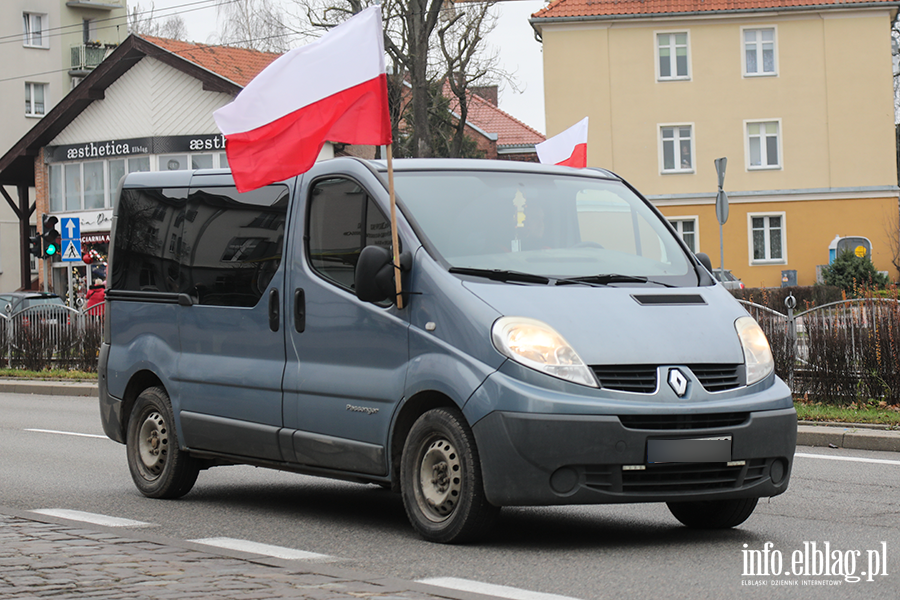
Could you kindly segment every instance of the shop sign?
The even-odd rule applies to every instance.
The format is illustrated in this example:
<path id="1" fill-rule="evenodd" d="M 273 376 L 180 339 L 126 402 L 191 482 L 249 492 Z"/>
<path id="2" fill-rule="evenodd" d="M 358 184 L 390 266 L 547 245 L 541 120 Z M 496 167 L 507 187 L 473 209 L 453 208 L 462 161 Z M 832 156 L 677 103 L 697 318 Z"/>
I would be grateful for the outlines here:
<path id="1" fill-rule="evenodd" d="M 121 140 L 109 140 L 57 146 L 48 146 L 44 148 L 45 161 L 49 163 L 67 161 L 76 161 L 92 159 L 117 158 L 141 154 L 166 154 L 180 152 L 225 151 L 225 137 L 220 134 L 198 134 L 193 135 L 136 138 Z"/>

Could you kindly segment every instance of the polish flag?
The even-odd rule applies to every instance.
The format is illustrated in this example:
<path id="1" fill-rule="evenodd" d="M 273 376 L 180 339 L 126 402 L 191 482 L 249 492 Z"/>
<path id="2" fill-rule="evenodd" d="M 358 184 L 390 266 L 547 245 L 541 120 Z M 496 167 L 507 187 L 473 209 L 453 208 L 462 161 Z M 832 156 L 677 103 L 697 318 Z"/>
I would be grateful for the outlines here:
<path id="1" fill-rule="evenodd" d="M 381 9 L 376 5 L 362 11 L 314 42 L 284 54 L 257 75 L 238 95 L 233 102 L 214 112 L 214 119 L 226 138 L 226 152 L 238 191 L 244 192 L 306 172 L 312 167 L 326 141 L 351 144 L 382 145 L 391 144 L 391 127 L 388 107 Z"/>
<path id="2" fill-rule="evenodd" d="M 535 146 L 540 163 L 585 168 L 587 164 L 588 117 L 585 118 L 568 129 Z"/>

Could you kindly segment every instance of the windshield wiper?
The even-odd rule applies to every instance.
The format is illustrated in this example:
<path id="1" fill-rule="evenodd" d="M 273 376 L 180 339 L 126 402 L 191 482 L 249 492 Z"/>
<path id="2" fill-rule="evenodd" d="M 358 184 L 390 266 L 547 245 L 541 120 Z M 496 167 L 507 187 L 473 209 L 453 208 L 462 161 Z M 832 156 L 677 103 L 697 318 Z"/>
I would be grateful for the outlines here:
<path id="1" fill-rule="evenodd" d="M 668 287 L 677 287 L 669 284 L 652 280 L 644 276 L 635 276 L 611 273 L 609 274 L 602 274 L 580 277 L 556 279 L 555 285 L 580 284 L 595 285 L 608 285 L 612 283 L 648 283 Z"/>
<path id="2" fill-rule="evenodd" d="M 510 281 L 543 284 L 548 284 L 551 280 L 544 276 L 515 271 L 495 269 L 485 269 L 461 267 L 450 267 L 449 272 L 457 274 L 488 278 L 489 279 L 495 281 L 509 282 Z"/>

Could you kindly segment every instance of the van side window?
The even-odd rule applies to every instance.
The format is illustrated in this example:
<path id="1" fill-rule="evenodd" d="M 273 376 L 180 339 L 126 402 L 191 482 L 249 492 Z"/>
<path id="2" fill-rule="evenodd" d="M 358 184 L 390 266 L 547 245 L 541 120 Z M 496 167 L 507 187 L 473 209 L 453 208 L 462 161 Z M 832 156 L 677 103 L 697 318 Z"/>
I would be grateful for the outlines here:
<path id="1" fill-rule="evenodd" d="M 312 268 L 324 278 L 348 290 L 354 289 L 354 271 L 361 249 L 368 245 L 376 245 L 391 249 L 391 224 L 363 187 L 354 181 L 344 178 L 329 178 L 316 183 L 311 192 L 308 223 L 308 256 Z"/>
<path id="2" fill-rule="evenodd" d="M 116 210 L 117 225 L 113 243 L 114 262 L 110 282 L 110 289 L 129 291 L 179 292 L 180 259 L 176 247 L 166 241 L 173 239 L 177 242 L 181 237 L 181 220 L 178 216 L 183 214 L 188 190 L 184 188 L 172 189 L 149 188 L 145 189 L 123 189 Z"/>
<path id="3" fill-rule="evenodd" d="M 196 303 L 203 305 L 251 307 L 257 304 L 281 264 L 289 191 L 285 185 L 271 185 L 241 195 L 234 187 L 192 188 L 186 207 L 180 219 L 184 226 L 182 239 L 176 241 L 182 274 L 180 291 L 190 294 Z"/>

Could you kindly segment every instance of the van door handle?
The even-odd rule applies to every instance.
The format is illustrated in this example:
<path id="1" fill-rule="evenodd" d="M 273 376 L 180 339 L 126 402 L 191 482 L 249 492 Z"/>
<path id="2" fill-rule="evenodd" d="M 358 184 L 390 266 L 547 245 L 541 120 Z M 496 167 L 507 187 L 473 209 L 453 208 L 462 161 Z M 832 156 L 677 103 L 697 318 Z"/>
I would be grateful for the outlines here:
<path id="1" fill-rule="evenodd" d="M 305 293 L 303 289 L 297 288 L 294 294 L 294 320 L 295 328 L 298 333 L 303 333 L 305 329 L 306 314 L 305 305 Z"/>
<path id="2" fill-rule="evenodd" d="M 271 289 L 269 296 L 269 303 L 268 307 L 269 315 L 269 326 L 272 331 L 276 333 L 279 329 L 280 317 L 280 306 L 278 290 L 276 289 Z"/>

